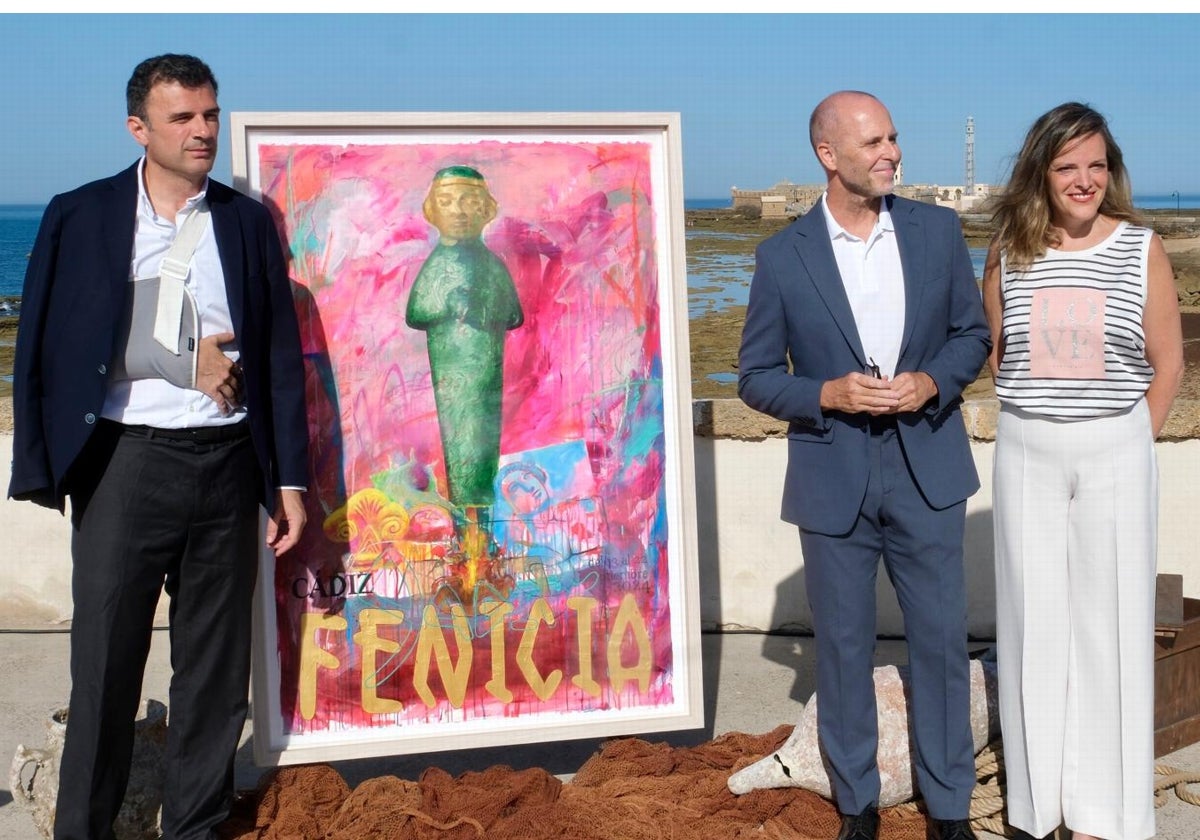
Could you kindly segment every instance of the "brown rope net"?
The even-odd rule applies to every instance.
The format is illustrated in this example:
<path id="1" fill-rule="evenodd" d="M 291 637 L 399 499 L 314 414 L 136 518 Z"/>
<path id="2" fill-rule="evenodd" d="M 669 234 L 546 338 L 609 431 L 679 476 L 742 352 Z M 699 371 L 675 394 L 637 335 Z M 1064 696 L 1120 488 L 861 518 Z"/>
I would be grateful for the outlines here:
<path id="1" fill-rule="evenodd" d="M 462 840 L 485 837 L 491 840 L 541 840 L 548 837 L 581 840 L 721 840 L 728 838 L 824 840 L 836 835 L 840 820 L 833 805 L 814 793 L 799 789 L 757 790 L 739 797 L 728 792 L 727 776 L 782 746 L 793 727 L 781 726 L 764 735 L 729 734 L 696 747 L 678 747 L 632 739 L 612 740 L 582 766 L 571 782 L 564 783 L 540 768 L 517 771 L 502 765 L 453 777 L 438 768 L 427 769 L 416 782 L 390 777 L 372 778 L 351 791 L 339 774 L 326 764 L 277 769 L 264 775 L 255 791 L 239 797 L 232 816 L 220 829 L 221 840 Z M 880 837 L 884 840 L 925 840 L 925 818 L 917 811 L 896 808 L 883 811 Z"/>
<path id="2" fill-rule="evenodd" d="M 630 738 L 607 742 L 567 784 L 539 768 L 518 771 L 502 765 L 453 777 L 438 768 L 427 769 L 416 782 L 390 776 L 368 779 L 351 791 L 337 771 L 325 764 L 276 769 L 264 775 L 256 789 L 237 798 L 232 816 L 218 829 L 222 840 L 544 840 L 785 840 L 824 840 L 836 836 L 841 821 L 832 803 L 812 792 L 796 788 L 757 790 L 735 797 L 725 785 L 730 774 L 780 748 L 793 728 L 785 724 L 764 735 L 728 734 L 696 747 L 677 747 Z M 1005 836 L 1014 832 L 1003 820 L 1003 754 L 997 740 L 976 756 L 977 783 L 969 814 L 974 828 Z M 927 824 L 916 802 L 881 811 L 880 840 L 925 840 Z M 1197 804 L 1185 787 L 1200 778 L 1159 766 L 1155 790 L 1174 788 L 1179 797 Z"/>

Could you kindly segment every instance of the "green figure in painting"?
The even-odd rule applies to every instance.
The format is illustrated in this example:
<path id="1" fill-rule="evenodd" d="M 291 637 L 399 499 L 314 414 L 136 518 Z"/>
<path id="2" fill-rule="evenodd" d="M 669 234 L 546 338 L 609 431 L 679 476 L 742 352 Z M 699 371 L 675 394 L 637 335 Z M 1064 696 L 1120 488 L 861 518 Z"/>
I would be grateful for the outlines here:
<path id="1" fill-rule="evenodd" d="M 440 231 L 440 241 L 423 265 L 412 287 L 406 313 L 407 326 L 425 331 L 448 484 L 448 497 L 455 505 L 465 509 L 470 524 L 477 522 L 477 510 L 492 505 L 499 454 L 505 334 L 523 323 L 522 309 L 509 271 L 481 240 L 482 229 L 497 215 L 497 204 L 479 171 L 467 166 L 453 166 L 437 171 L 423 206 L 425 218 Z"/>

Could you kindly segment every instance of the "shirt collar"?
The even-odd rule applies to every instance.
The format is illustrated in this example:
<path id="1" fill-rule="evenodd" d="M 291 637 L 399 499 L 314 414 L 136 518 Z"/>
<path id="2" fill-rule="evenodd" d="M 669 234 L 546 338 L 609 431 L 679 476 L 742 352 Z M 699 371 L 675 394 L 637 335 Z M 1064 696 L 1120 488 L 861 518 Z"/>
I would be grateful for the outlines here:
<path id="1" fill-rule="evenodd" d="M 139 203 L 143 213 L 154 219 L 160 218 L 156 213 L 146 190 L 144 178 L 145 156 L 138 161 L 137 176 Z M 206 195 L 209 184 L 209 180 L 207 176 L 199 192 L 195 195 L 187 199 L 181 212 L 187 212 L 197 206 L 202 206 L 206 201 Z M 175 224 L 175 219 L 170 219 L 171 224 Z"/>
<path id="2" fill-rule="evenodd" d="M 825 220 L 830 239 L 835 240 L 840 238 L 845 240 L 862 241 L 857 237 L 845 230 L 836 220 L 827 206 L 827 193 L 822 193 L 819 203 Z M 872 241 L 877 233 L 885 232 L 894 233 L 895 229 L 886 198 L 885 196 L 881 201 L 877 222 L 870 238 Z"/>

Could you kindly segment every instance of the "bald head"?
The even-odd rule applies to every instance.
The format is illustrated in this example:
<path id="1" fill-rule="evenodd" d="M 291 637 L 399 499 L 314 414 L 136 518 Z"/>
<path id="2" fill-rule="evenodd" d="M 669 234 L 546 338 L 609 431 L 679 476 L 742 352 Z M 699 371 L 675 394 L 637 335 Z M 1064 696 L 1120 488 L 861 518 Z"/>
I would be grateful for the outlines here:
<path id="1" fill-rule="evenodd" d="M 810 142 L 815 152 L 820 142 L 833 143 L 843 130 L 842 125 L 845 121 L 847 115 L 870 105 L 884 107 L 877 98 L 867 92 L 846 90 L 830 94 L 818 104 L 812 113 L 809 124 Z"/>
<path id="2" fill-rule="evenodd" d="M 900 156 L 896 131 L 887 108 L 874 96 L 861 91 L 839 91 L 825 98 L 815 109 L 810 120 L 810 136 L 814 151 L 826 174 L 828 183 L 827 196 L 835 205 L 844 200 L 869 208 L 877 207 L 877 199 L 891 192 Z"/>

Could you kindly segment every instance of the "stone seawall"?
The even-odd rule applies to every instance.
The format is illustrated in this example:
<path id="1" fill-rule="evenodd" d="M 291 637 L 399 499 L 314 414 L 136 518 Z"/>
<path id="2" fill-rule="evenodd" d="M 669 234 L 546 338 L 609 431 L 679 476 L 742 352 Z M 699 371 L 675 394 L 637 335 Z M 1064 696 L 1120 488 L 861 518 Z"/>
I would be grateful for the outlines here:
<path id="1" fill-rule="evenodd" d="M 713 400 L 698 400 L 693 403 L 693 433 L 699 437 L 726 438 L 751 441 L 786 436 L 787 424 L 752 409 L 737 399 L 717 399 Z M 962 411 L 968 433 L 974 442 L 994 442 L 999 403 L 995 398 L 964 400 Z M 1200 400 L 1182 399 L 1175 402 L 1159 440 L 1174 442 L 1200 438 Z"/>
<path id="2" fill-rule="evenodd" d="M 803 558 L 795 527 L 779 520 L 787 453 L 786 426 L 748 408 L 736 399 L 696 401 L 693 405 L 697 555 L 701 627 L 708 631 L 807 632 L 812 628 L 803 571 Z M 6 549 L 0 553 L 0 628 L 36 627 L 70 620 L 70 529 L 68 520 L 55 511 L 0 498 L 0 531 L 6 535 Z M 1200 597 L 1200 556 L 1195 551 L 1195 478 L 1200 472 L 1200 401 L 1182 401 L 1174 407 L 1164 437 L 1156 443 L 1160 476 L 1159 572 L 1183 574 L 1185 596 Z M 982 488 L 968 500 L 964 556 L 967 576 L 969 632 L 976 639 L 992 639 L 995 627 L 995 604 L 991 483 L 997 405 L 993 398 L 966 401 L 963 416 L 972 435 L 971 451 Z M 882 636 L 903 637 L 903 618 L 885 575 L 880 575 L 878 595 L 878 631 Z M 0 433 L 0 485 L 7 487 L 13 435 Z M 158 619 L 165 623 L 165 598 Z"/>

